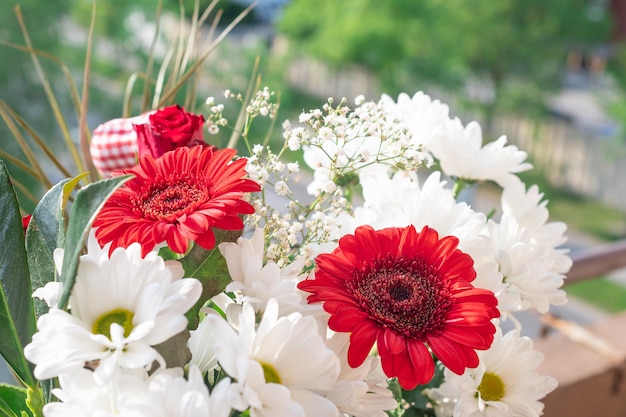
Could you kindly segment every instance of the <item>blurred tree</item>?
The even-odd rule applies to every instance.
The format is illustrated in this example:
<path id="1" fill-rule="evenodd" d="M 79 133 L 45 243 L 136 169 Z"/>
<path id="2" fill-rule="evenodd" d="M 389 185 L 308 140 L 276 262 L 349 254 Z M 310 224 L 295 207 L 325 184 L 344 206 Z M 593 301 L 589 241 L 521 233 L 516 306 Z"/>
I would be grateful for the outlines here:
<path id="1" fill-rule="evenodd" d="M 558 76 L 569 49 L 582 43 L 591 44 L 606 36 L 605 22 L 589 19 L 587 0 L 572 0 L 565 2 L 538 0 L 501 0 L 497 1 L 465 0 L 396 0 L 388 2 L 373 0 L 354 0 L 343 2 L 331 0 L 294 0 L 285 10 L 278 27 L 296 46 L 316 57 L 336 65 L 351 63 L 361 64 L 377 72 L 385 89 L 393 93 L 410 88 L 419 83 L 432 82 L 451 89 L 461 88 L 470 79 L 486 81 L 492 90 L 491 99 L 484 103 L 487 117 L 498 107 L 506 87 L 517 85 L 516 94 L 520 92 L 519 83 L 529 81 L 538 87 L 533 93 L 558 85 Z"/>

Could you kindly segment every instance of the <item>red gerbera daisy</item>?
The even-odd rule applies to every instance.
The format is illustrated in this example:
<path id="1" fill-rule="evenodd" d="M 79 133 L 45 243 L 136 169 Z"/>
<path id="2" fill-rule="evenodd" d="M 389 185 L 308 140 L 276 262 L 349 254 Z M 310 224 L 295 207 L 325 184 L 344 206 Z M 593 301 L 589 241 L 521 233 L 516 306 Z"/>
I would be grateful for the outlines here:
<path id="1" fill-rule="evenodd" d="M 473 287 L 471 282 L 476 276 L 471 257 L 457 249 L 458 239 L 452 236 L 440 238 L 435 230 L 425 226 L 419 234 L 413 226 L 375 230 L 369 226 L 360 226 L 355 232 L 340 239 L 339 246 L 333 253 L 319 255 L 316 259 L 317 267 L 314 278 L 300 283 L 298 288 L 311 293 L 308 302 L 323 302 L 325 310 L 330 314 L 329 327 L 335 331 L 351 333 L 347 361 L 353 368 L 361 365 L 376 342 L 384 373 L 390 377 L 396 377 L 403 388 L 412 389 L 431 380 L 434 372 L 434 363 L 431 352 L 448 368 L 458 374 L 462 374 L 466 367 L 476 367 L 479 362 L 475 349 L 488 349 L 493 342 L 495 327 L 491 319 L 498 317 L 497 300 L 491 291 Z"/>
<path id="2" fill-rule="evenodd" d="M 245 178 L 246 158 L 231 161 L 237 152 L 231 148 L 215 151 L 210 147 L 195 146 L 178 148 L 156 159 L 148 154 L 141 157 L 139 165 L 122 173 L 135 175 L 109 198 L 95 220 L 96 236 L 101 245 L 112 242 L 111 251 L 117 247 L 126 247 L 135 241 L 141 243 L 144 256 L 159 243 L 166 242 L 170 249 L 177 253 L 185 253 L 188 247 L 188 241 L 192 240 L 208 250 L 215 246 L 215 238 L 212 228 L 228 230 L 238 230 L 243 228 L 243 222 L 238 214 L 250 214 L 255 211 L 250 204 L 242 200 L 244 193 L 259 191 L 260 187 L 256 182 Z"/>

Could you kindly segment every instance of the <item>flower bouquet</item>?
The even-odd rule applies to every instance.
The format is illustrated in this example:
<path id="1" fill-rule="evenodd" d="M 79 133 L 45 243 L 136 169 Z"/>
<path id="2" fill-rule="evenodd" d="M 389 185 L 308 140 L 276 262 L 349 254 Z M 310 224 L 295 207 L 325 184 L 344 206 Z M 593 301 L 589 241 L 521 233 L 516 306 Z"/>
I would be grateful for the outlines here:
<path id="1" fill-rule="evenodd" d="M 227 90 L 223 99 L 242 103 L 242 124 L 229 120 L 220 101 L 209 97 L 204 108 L 194 114 L 177 105 L 157 107 L 138 116 L 111 120 L 94 129 L 90 147 L 91 161 L 102 179 L 80 187 L 85 174 L 70 177 L 51 187 L 25 222 L 4 164 L 0 170 L 2 229 L 0 350 L 21 386 L 0 385 L 0 412 L 8 416 L 250 416 L 254 417 L 515 416 L 535 417 L 542 414 L 542 398 L 556 387 L 555 379 L 535 372 L 543 357 L 521 333 L 515 313 L 529 309 L 543 313 L 567 300 L 560 288 L 571 261 L 563 248 L 565 224 L 548 221 L 546 203 L 536 185 L 527 187 L 516 174 L 531 168 L 526 153 L 507 143 L 505 136 L 484 145 L 480 125 L 450 117 L 448 106 L 420 92 L 368 101 L 363 97 L 326 103 L 282 124 L 282 144 L 257 143 L 249 128 L 257 118 L 277 118 L 276 94 L 265 87 L 247 98 Z M 464 200 L 466 192 L 486 183 L 497 184 L 499 195 L 484 212 Z M 233 127 L 248 151 L 243 155 L 232 147 L 210 146 L 209 136 Z"/>

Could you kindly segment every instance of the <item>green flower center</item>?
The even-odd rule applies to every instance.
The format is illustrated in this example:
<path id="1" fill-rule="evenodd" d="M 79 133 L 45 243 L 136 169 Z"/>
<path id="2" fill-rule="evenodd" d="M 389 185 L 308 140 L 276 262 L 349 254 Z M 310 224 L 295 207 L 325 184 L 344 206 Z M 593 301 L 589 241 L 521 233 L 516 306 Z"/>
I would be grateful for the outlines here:
<path id="1" fill-rule="evenodd" d="M 110 329 L 111 324 L 116 323 L 120 325 L 124 330 L 124 337 L 128 337 L 133 328 L 133 323 L 134 313 L 126 309 L 118 308 L 102 314 L 93 322 L 92 331 L 95 334 L 100 334 L 104 335 L 110 339 L 111 338 Z"/>
<path id="2" fill-rule="evenodd" d="M 262 367 L 266 383 L 273 383 L 282 384 L 282 381 L 278 372 L 274 366 L 268 363 L 264 362 L 260 362 L 260 363 Z"/>
<path id="3" fill-rule="evenodd" d="M 482 380 L 478 388 L 480 394 L 482 399 L 486 401 L 500 401 L 504 397 L 505 393 L 505 385 L 501 378 L 497 374 L 490 372 L 486 372 L 483 376 Z"/>

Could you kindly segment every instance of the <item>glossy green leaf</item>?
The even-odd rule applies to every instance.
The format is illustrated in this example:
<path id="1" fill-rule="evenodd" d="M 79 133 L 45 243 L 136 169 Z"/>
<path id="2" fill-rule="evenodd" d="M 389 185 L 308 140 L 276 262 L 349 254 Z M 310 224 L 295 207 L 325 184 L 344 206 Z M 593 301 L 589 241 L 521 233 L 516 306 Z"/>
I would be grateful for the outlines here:
<path id="1" fill-rule="evenodd" d="M 189 321 L 188 329 L 195 329 L 199 323 L 198 313 L 200 309 L 209 299 L 222 292 L 231 280 L 225 259 L 221 254 L 217 248 L 210 250 L 204 249 L 198 245 L 194 246 L 185 257 L 180 260 L 185 272 L 185 277 L 190 277 L 198 279 L 202 284 L 203 289 L 201 297 L 194 307 L 192 307 L 186 315 Z"/>
<path id="2" fill-rule="evenodd" d="M 70 212 L 69 221 L 64 244 L 64 254 L 60 279 L 62 286 L 62 291 L 59 300 L 59 307 L 64 308 L 67 306 L 70 294 L 75 281 L 79 258 L 83 247 L 84 240 L 97 214 L 111 194 L 125 182 L 131 176 L 121 176 L 106 179 L 90 184 L 78 191 Z"/>
<path id="3" fill-rule="evenodd" d="M 27 395 L 27 389 L 5 384 L 0 384 L 0 415 L 10 417 L 21 417 L 23 411 L 28 416 L 32 416 L 32 413 L 29 409 L 26 403 Z"/>
<path id="4" fill-rule="evenodd" d="M 63 219 L 64 209 L 70 194 L 81 179 L 85 177 L 87 173 L 61 181 L 45 194 L 35 209 L 26 233 L 26 246 L 31 279 L 32 290 L 42 287 L 49 282 L 54 281 L 56 276 L 53 255 L 55 248 L 62 247 L 65 237 L 65 227 Z M 35 312 L 37 317 L 49 310 L 46 303 L 41 300 L 34 299 Z"/>
<path id="5" fill-rule="evenodd" d="M 22 381 L 29 386 L 34 386 L 35 381 L 28 364 L 23 354 L 23 346 L 30 341 L 36 327 L 31 292 L 30 278 L 20 211 L 16 195 L 10 181 L 8 172 L 4 163 L 0 161 L 0 220 L 0 240 L 3 246 L 0 256 L 0 353 Z"/>

